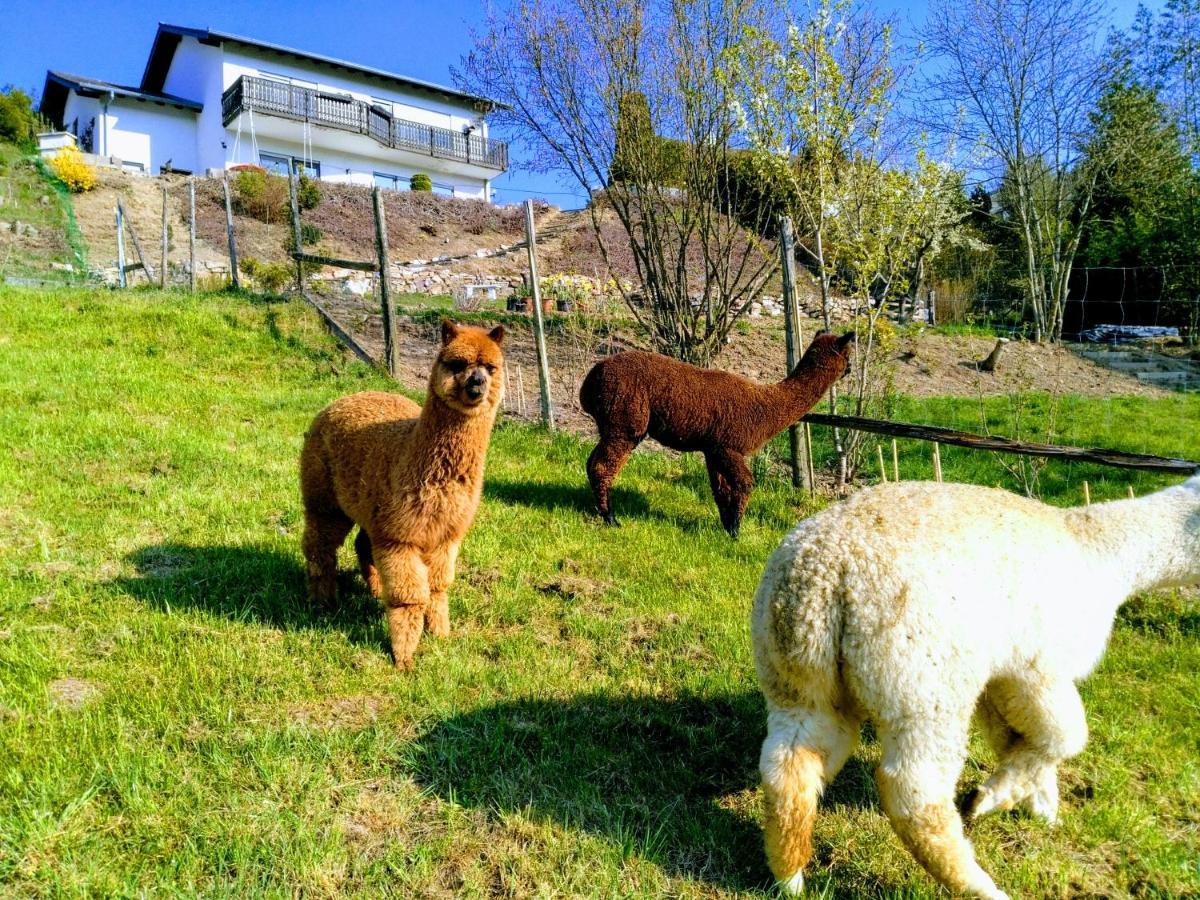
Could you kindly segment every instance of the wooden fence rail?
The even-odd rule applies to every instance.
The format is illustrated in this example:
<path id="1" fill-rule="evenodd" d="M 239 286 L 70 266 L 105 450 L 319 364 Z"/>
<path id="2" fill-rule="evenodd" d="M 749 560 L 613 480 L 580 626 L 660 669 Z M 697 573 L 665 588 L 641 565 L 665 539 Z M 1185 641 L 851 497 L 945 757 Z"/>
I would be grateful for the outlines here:
<path id="1" fill-rule="evenodd" d="M 1189 475 L 1200 472 L 1200 462 L 1106 449 L 1068 447 L 1025 442 L 937 427 L 870 419 L 862 417 L 809 413 L 802 420 L 810 423 L 935 442 L 974 449 L 1004 452 L 1024 455 L 1085 461 L 1112 467 Z"/>

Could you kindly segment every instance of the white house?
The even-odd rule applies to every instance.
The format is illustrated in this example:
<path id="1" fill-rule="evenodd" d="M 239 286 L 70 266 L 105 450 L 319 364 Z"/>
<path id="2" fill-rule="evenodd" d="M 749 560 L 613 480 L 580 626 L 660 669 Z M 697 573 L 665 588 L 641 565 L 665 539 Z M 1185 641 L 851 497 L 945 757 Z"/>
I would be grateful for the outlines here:
<path id="1" fill-rule="evenodd" d="M 140 85 L 129 87 L 50 69 L 47 74 L 40 110 L 60 128 L 75 135 L 83 151 L 120 160 L 125 167 L 153 173 L 166 169 L 184 173 L 217 171 L 241 164 L 256 164 L 285 175 L 291 167 L 322 179 L 406 190 L 414 173 L 428 174 L 437 192 L 490 200 L 490 181 L 507 168 L 507 145 L 489 138 L 485 115 L 498 105 L 486 98 L 344 61 L 236 35 L 160 23 Z"/>

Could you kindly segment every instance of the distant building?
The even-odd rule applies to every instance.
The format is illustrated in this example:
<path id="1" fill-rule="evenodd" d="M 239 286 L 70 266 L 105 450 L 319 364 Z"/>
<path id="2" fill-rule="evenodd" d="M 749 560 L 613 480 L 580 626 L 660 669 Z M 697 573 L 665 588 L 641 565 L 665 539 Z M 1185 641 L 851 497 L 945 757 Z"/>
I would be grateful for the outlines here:
<path id="1" fill-rule="evenodd" d="M 226 33 L 160 23 L 140 85 L 129 87 L 54 70 L 48 70 L 40 110 L 59 128 L 75 135 L 83 151 L 120 161 L 124 167 L 156 174 L 164 169 L 200 173 L 251 163 L 285 175 L 290 167 L 325 180 L 407 190 L 412 174 L 428 173 L 437 192 L 491 200 L 490 181 L 507 168 L 507 145 L 489 138 L 485 115 L 497 106 L 492 100 L 345 61 Z"/>

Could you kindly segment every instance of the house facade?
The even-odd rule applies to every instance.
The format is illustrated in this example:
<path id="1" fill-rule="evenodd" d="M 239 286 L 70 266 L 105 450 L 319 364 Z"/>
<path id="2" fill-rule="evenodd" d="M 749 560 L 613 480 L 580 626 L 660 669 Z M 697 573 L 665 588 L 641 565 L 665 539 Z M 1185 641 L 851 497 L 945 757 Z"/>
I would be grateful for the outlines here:
<path id="1" fill-rule="evenodd" d="M 507 145 L 489 138 L 486 114 L 497 105 L 485 98 L 360 65 L 226 33 L 160 23 L 140 85 L 133 88 L 53 70 L 48 72 L 40 110 L 60 128 L 75 135 L 84 151 L 140 171 L 205 173 L 251 163 L 284 175 L 291 169 L 325 180 L 406 190 L 414 173 L 428 174 L 436 192 L 491 200 L 491 180 L 507 169 Z"/>

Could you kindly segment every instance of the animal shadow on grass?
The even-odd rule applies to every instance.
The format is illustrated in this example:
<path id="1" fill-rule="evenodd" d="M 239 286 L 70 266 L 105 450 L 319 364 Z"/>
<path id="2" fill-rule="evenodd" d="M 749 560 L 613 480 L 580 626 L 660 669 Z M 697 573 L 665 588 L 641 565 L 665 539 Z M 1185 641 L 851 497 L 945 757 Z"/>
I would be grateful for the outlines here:
<path id="1" fill-rule="evenodd" d="M 758 785 L 757 761 L 766 719 L 761 697 L 756 691 L 727 696 L 666 699 L 590 694 L 565 700 L 521 699 L 467 712 L 438 722 L 412 745 L 407 762 L 419 783 L 446 800 L 494 813 L 522 813 L 597 834 L 676 876 L 699 879 L 728 890 L 747 891 L 769 886 L 759 824 L 752 818 L 760 800 L 745 794 Z"/>
<path id="2" fill-rule="evenodd" d="M 533 483 L 489 477 L 485 482 L 484 497 L 502 502 L 543 508 L 548 510 L 571 509 L 598 526 L 601 522 L 592 492 L 583 475 L 583 483 L 578 485 L 558 482 L 548 483 Z M 618 521 L 637 518 L 669 522 L 683 530 L 691 532 L 721 529 L 714 506 L 711 519 L 669 515 L 652 507 L 640 492 L 615 485 L 610 492 L 611 504 Z"/>
<path id="3" fill-rule="evenodd" d="M 304 571 L 297 558 L 273 549 L 251 546 L 194 546 L 178 543 L 166 543 L 139 548 L 128 557 L 137 570 L 137 576 L 117 578 L 112 584 L 154 609 L 193 609 L 239 622 L 258 623 L 285 630 L 323 629 L 341 631 L 354 643 L 385 648 L 380 622 L 380 607 L 355 574 L 348 571 L 339 573 L 339 599 L 327 607 L 316 607 L 307 600 Z"/>

